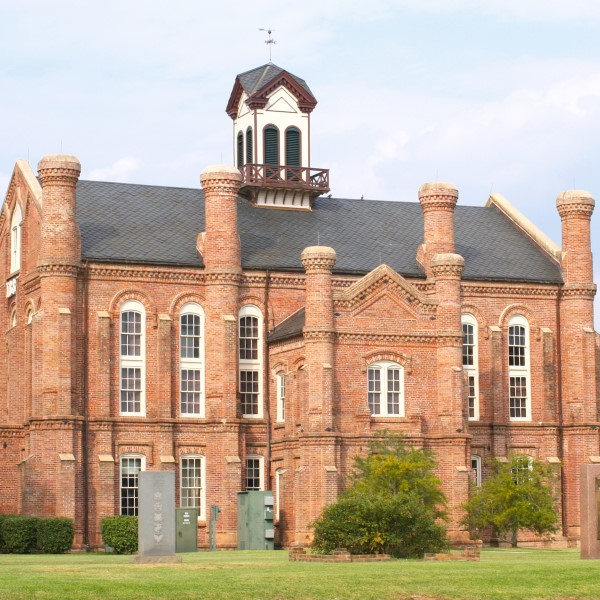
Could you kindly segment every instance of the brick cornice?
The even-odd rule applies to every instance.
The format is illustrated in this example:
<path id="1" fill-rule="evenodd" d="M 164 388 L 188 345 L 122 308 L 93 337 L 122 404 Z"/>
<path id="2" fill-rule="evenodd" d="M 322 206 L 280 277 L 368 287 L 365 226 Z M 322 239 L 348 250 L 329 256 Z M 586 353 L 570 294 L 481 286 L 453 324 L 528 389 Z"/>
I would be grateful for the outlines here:
<path id="1" fill-rule="evenodd" d="M 563 287 L 561 291 L 562 298 L 582 298 L 593 299 L 595 296 L 597 290 L 597 286 L 592 283 L 588 284 L 568 284 Z"/>
<path id="2" fill-rule="evenodd" d="M 525 284 L 509 284 L 479 283 L 463 282 L 461 284 L 461 292 L 463 296 L 491 296 L 495 297 L 500 296 L 533 296 L 556 297 L 558 293 L 558 285 L 533 285 L 529 286 Z"/>
<path id="3" fill-rule="evenodd" d="M 38 265 L 37 270 L 41 278 L 51 276 L 73 277 L 77 277 L 81 269 L 80 265 L 70 264 L 46 264 Z"/>

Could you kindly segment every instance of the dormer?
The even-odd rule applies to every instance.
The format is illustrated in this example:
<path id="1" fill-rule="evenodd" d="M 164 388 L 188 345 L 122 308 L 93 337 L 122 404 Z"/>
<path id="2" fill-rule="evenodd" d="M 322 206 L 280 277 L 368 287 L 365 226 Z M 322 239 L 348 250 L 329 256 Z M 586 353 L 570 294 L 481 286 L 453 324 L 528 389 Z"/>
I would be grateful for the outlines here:
<path id="1" fill-rule="evenodd" d="M 248 196 L 257 206 L 293 209 L 310 209 L 314 198 L 329 191 L 329 170 L 310 168 L 310 115 L 317 102 L 306 82 L 272 63 L 268 63 L 237 76 L 226 110 L 234 123 L 234 162 L 243 174 L 242 193 Z"/>

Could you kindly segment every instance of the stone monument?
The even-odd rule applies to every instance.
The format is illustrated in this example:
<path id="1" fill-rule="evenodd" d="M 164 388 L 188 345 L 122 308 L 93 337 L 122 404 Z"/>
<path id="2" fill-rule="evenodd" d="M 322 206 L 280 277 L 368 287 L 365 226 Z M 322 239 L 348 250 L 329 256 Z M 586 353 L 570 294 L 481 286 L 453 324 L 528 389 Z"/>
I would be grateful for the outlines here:
<path id="1" fill-rule="evenodd" d="M 582 559 L 600 559 L 600 464 L 585 464 L 581 466 L 580 477 L 580 493 L 581 551 L 580 555 Z"/>
<path id="2" fill-rule="evenodd" d="M 138 556 L 134 557 L 133 562 L 139 563 L 158 562 L 181 562 L 181 558 L 175 554 L 176 544 L 175 481 L 175 474 L 171 472 L 158 472 L 146 471 L 139 473 L 138 535 Z"/>

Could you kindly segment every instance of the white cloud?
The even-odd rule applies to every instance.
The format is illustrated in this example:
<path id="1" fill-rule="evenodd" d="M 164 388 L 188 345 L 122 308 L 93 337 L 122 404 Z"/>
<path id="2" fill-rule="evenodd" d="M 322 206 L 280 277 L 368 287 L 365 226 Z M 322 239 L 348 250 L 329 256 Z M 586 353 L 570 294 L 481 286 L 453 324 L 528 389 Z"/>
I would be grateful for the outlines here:
<path id="1" fill-rule="evenodd" d="M 99 168 L 94 169 L 88 174 L 86 178 L 97 181 L 104 181 L 125 182 L 130 180 L 130 175 L 139 168 L 140 162 L 137 158 L 129 156 L 119 159 L 109 167 Z"/>

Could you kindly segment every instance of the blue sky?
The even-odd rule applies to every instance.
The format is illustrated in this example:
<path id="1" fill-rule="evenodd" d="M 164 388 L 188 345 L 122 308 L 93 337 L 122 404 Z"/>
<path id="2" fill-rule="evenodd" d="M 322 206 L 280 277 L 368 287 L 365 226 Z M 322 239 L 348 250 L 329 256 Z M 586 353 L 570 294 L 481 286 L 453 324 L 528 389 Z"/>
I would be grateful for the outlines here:
<path id="1" fill-rule="evenodd" d="M 491 191 L 500 193 L 560 245 L 560 222 L 555 209 L 555 197 L 565 189 L 587 189 L 600 200 L 600 3 L 595 0 L 451 0 L 373 0 L 359 3 L 337 0 L 222 2 L 133 0 L 90 2 L 31 0 L 19 3 L 0 1 L 0 187 L 3 196 L 16 159 L 27 158 L 34 167 L 43 155 L 62 152 L 76 155 L 82 161 L 82 178 L 197 187 L 201 170 L 211 164 L 232 162 L 232 123 L 224 111 L 236 74 L 268 61 L 268 49 L 258 28 L 274 28 L 273 62 L 306 79 L 319 102 L 312 119 L 312 164 L 330 169 L 334 196 L 416 201 L 418 187 L 426 181 L 447 180 L 459 187 L 461 204 L 484 205 Z M 593 248 L 597 257 L 596 279 L 600 281 L 600 230 L 597 213 L 592 220 Z"/>

